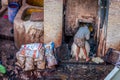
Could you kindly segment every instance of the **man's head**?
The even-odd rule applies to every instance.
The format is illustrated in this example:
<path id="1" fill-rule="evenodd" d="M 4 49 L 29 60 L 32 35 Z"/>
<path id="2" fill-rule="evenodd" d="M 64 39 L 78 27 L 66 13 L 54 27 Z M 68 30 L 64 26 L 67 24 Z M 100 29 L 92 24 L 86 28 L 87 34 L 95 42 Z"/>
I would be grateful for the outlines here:
<path id="1" fill-rule="evenodd" d="M 82 27 L 83 27 L 87 24 L 83 22 L 79 22 L 79 26 Z"/>

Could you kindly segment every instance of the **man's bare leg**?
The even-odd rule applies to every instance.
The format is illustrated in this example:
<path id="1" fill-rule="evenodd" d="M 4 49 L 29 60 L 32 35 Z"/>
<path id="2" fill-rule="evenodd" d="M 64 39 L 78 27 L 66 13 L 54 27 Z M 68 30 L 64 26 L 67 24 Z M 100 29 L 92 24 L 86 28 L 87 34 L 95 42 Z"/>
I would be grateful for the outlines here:
<path id="1" fill-rule="evenodd" d="M 89 61 L 91 59 L 87 56 L 87 52 L 85 47 L 82 47 L 84 54 L 86 58 L 86 61 Z"/>
<path id="2" fill-rule="evenodd" d="M 80 49 L 77 45 L 76 52 L 77 50 L 76 55 L 76 61 L 78 61 Z"/>

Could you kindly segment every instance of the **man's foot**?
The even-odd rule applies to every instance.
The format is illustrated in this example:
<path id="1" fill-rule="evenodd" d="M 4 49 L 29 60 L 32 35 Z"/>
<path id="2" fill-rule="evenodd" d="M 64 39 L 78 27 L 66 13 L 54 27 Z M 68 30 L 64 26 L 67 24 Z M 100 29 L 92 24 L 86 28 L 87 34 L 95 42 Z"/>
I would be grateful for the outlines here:
<path id="1" fill-rule="evenodd" d="M 90 61 L 90 58 L 86 58 L 86 62 Z"/>
<path id="2" fill-rule="evenodd" d="M 78 56 L 76 56 L 76 61 L 78 61 Z"/>

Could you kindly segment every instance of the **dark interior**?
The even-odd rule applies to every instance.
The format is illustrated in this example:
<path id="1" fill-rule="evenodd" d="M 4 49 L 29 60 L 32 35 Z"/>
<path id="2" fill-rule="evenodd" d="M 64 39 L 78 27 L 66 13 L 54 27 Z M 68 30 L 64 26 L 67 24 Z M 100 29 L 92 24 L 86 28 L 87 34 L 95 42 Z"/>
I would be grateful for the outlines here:
<path id="1" fill-rule="evenodd" d="M 97 44 L 98 46 L 97 37 L 97 26 L 98 26 L 97 22 L 91 22 L 87 21 L 89 22 L 84 22 L 90 26 L 92 26 L 93 30 L 92 32 L 91 30 L 90 37 L 90 38 L 88 42 L 89 42 L 90 46 L 90 51 L 89 56 L 92 57 L 98 55 L 96 54 L 97 52 L 98 47 Z M 103 26 L 106 14 L 106 5 L 107 7 L 106 3 L 107 4 L 106 0 L 101 0 L 101 1 L 97 9 L 98 9 L 98 13 L 97 11 L 98 15 L 96 16 L 100 16 L 101 19 L 100 24 L 100 28 L 104 27 Z M 64 29 L 63 27 L 64 31 L 63 29 L 64 33 L 63 36 L 64 34 L 63 39 L 63 43 L 67 43 L 69 47 L 70 51 L 71 50 L 71 46 L 73 42 L 73 39 L 75 34 L 73 36 L 66 34 L 65 29 L 65 25 L 66 27 L 65 23 L 62 25 L 64 25 Z M 75 33 L 76 33 L 79 28 L 78 26 L 75 30 Z M 66 2 L 64 6 L 64 12 L 66 9 Z M 65 17 L 67 15 L 64 15 L 64 21 L 65 21 L 66 18 Z"/>

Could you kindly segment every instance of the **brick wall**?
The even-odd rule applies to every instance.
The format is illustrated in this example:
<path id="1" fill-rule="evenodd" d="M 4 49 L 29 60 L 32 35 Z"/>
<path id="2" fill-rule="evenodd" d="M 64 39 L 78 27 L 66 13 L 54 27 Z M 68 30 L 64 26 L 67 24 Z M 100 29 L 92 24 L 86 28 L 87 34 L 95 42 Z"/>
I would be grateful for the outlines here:
<path id="1" fill-rule="evenodd" d="M 87 22 L 91 22 L 94 21 L 92 22 L 96 21 L 96 18 L 98 14 L 98 0 L 67 0 L 66 6 L 67 4 L 66 9 L 65 13 L 66 11 L 65 23 L 65 31 L 66 35 L 74 35 L 74 32 L 75 34 L 77 27 L 78 29 L 78 24 L 77 24 L 79 19 L 80 21 L 81 19 L 81 23 L 83 21 Z"/>
<path id="2" fill-rule="evenodd" d="M 120 0 L 111 0 L 110 2 L 109 11 L 108 22 L 107 37 L 107 45 L 106 43 L 108 49 L 109 46 L 110 47 L 115 48 L 119 50 L 120 50 L 120 46 L 119 48 L 120 44 Z"/>

